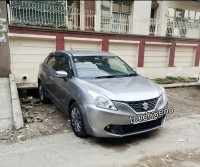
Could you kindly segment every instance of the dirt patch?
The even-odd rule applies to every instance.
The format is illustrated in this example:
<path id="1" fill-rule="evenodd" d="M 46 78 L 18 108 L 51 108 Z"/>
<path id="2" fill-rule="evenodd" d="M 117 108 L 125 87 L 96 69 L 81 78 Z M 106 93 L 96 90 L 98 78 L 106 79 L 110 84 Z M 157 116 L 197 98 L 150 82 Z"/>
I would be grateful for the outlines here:
<path id="1" fill-rule="evenodd" d="M 21 99 L 21 103 L 23 114 L 25 125 L 25 127 L 19 130 L 13 129 L 0 134 L 0 142 L 8 143 L 12 143 L 23 140 L 34 138 L 36 138 L 40 136 L 44 136 L 59 133 L 66 133 L 72 131 L 70 124 L 69 119 L 63 112 L 56 108 L 54 104 L 50 103 L 51 104 L 44 104 L 40 103 L 39 99 L 28 97 L 30 98 Z M 200 114 L 200 87 L 194 86 L 195 87 L 179 88 L 172 88 L 166 90 L 168 96 L 169 102 L 169 107 L 174 107 L 174 113 L 167 116 L 167 119 L 174 119 L 180 117 L 188 116 L 192 114 Z M 126 143 L 127 149 L 131 141 L 132 137 L 128 138 L 124 138 L 119 140 L 115 140 L 115 142 L 110 147 L 111 149 L 115 149 L 118 151 L 125 148 L 118 147 L 118 143 Z M 88 140 L 93 144 L 100 144 L 108 148 L 109 143 L 113 143 L 113 140 L 105 139 L 101 139 L 90 137 Z M 148 136 L 148 132 L 141 136 L 143 137 Z M 135 135 L 134 138 L 138 138 Z M 141 140 L 140 136 L 138 140 Z"/>
<path id="2" fill-rule="evenodd" d="M 146 157 L 142 158 L 137 164 L 129 166 L 132 167 L 136 166 L 139 167 L 163 167 L 161 166 L 170 167 L 189 167 L 187 166 L 194 167 L 199 167 L 200 161 L 199 156 L 200 158 L 200 148 L 196 148 L 196 149 L 179 151 L 171 152 L 163 154 L 158 156 Z"/>
<path id="3" fill-rule="evenodd" d="M 27 139 L 35 138 L 40 136 L 44 136 L 59 133 L 66 133 L 72 131 L 71 128 L 69 118 L 61 111 L 57 108 L 56 108 L 54 104 L 50 103 L 51 104 L 43 104 L 38 100 L 40 99 L 35 98 L 31 99 L 30 96 L 28 100 L 28 98 L 24 99 L 21 99 L 21 104 L 25 126 L 25 127 L 18 130 L 13 129 L 6 131 L 2 134 L 0 134 L 0 141 L 4 142 L 5 143 L 12 143 L 18 141 L 23 141 Z"/>
<path id="4" fill-rule="evenodd" d="M 167 116 L 168 119 L 174 119 L 174 118 L 187 116 L 193 114 L 199 114 L 200 112 L 200 87 L 196 86 L 192 87 L 180 88 L 176 88 L 166 89 L 167 94 L 169 101 L 169 107 L 173 107 L 174 109 L 174 113 L 170 115 Z"/>

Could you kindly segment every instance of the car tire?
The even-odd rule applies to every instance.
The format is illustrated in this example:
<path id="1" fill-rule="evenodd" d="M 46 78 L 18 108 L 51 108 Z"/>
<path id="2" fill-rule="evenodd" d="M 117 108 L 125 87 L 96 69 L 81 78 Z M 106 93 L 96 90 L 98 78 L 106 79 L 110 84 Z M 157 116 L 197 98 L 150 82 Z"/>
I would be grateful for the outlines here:
<path id="1" fill-rule="evenodd" d="M 40 101 L 44 104 L 50 103 L 50 99 L 46 96 L 44 91 L 43 90 L 41 82 L 40 84 L 39 82 L 38 87 L 39 95 Z"/>
<path id="2" fill-rule="evenodd" d="M 87 136 L 83 120 L 82 113 L 80 106 L 75 102 L 71 105 L 70 110 L 70 111 L 69 115 L 70 113 L 71 126 L 75 135 L 78 137 L 82 138 Z"/>

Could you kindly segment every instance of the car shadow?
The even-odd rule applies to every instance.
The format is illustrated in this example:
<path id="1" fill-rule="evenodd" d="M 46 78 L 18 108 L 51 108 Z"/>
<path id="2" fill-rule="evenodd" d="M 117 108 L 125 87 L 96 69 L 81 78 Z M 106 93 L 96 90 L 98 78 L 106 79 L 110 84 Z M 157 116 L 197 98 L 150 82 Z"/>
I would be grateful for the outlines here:
<path id="1" fill-rule="evenodd" d="M 98 145 L 107 149 L 111 149 L 117 151 L 117 152 L 121 152 L 126 151 L 126 149 L 130 148 L 130 146 L 134 146 L 138 145 L 146 140 L 150 140 L 160 136 L 162 132 L 162 130 L 161 129 L 157 129 L 152 131 L 140 134 L 129 136 L 121 138 L 99 138 L 90 136 L 85 140 L 87 141 L 92 145 Z"/>
<path id="2" fill-rule="evenodd" d="M 97 146 L 97 145 L 104 148 L 113 150 L 118 152 L 122 152 L 127 150 L 128 148 L 136 146 L 147 140 L 151 140 L 156 138 L 162 135 L 163 129 L 164 128 L 160 128 L 155 130 L 139 134 L 120 138 L 104 138 L 89 136 L 83 139 L 91 145 Z M 57 109 L 64 118 L 65 120 L 69 120 L 69 117 L 65 114 L 58 108 L 56 107 Z M 71 127 L 71 123 L 67 121 L 66 122 L 68 128 L 72 133 L 73 131 Z M 75 135 L 74 137 L 76 137 Z"/>

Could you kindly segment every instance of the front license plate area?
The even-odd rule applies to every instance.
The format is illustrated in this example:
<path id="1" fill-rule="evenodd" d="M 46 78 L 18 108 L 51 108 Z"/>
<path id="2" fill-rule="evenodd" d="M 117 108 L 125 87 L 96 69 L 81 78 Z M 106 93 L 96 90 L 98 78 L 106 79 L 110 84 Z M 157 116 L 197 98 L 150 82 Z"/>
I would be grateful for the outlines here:
<path id="1" fill-rule="evenodd" d="M 145 115 L 140 115 L 132 116 L 128 117 L 130 118 L 130 123 L 133 124 L 137 124 L 150 121 L 155 120 L 159 118 L 159 115 L 157 114 L 143 114 Z"/>

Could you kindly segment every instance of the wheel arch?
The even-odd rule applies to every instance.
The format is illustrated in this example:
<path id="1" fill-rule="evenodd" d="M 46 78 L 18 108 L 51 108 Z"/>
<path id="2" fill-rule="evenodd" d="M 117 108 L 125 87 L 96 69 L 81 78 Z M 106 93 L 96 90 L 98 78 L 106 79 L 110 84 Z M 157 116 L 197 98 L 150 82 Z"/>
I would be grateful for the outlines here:
<path id="1" fill-rule="evenodd" d="M 69 102 L 68 107 L 67 109 L 69 110 L 67 112 L 69 116 L 70 114 L 70 109 L 73 103 L 78 102 L 74 99 L 71 99 Z"/>

